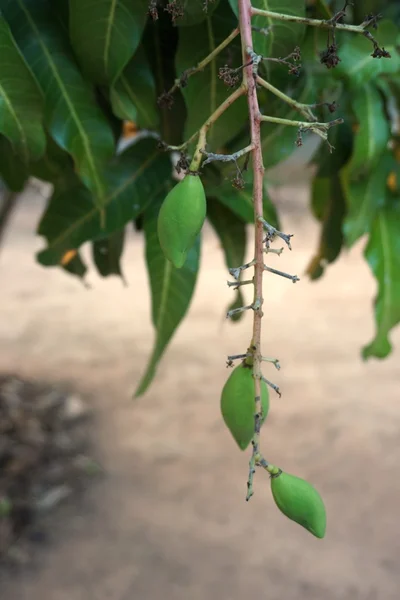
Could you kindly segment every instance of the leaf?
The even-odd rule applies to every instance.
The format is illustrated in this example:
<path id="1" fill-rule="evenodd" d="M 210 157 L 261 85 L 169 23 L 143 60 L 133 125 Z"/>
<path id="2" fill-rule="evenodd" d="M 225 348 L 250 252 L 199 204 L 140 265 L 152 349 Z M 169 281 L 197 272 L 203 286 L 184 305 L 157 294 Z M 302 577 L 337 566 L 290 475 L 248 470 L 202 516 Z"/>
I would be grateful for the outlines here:
<path id="1" fill-rule="evenodd" d="M 313 190 L 315 194 L 315 187 L 319 188 L 319 192 L 324 186 L 326 196 L 322 199 L 323 203 L 322 229 L 318 249 L 316 254 L 311 260 L 306 272 L 312 280 L 318 279 L 323 273 L 326 266 L 336 260 L 340 253 L 343 242 L 342 226 L 346 211 L 346 205 L 339 176 L 335 174 L 329 179 L 323 179 L 321 184 L 321 180 L 315 179 L 313 183 Z"/>
<path id="2" fill-rule="evenodd" d="M 53 17 L 46 0 L 0 0 L 0 8 L 9 23 L 13 34 L 19 47 L 32 70 L 44 95 L 45 105 L 45 122 L 52 137 L 61 147 L 73 156 L 77 171 L 85 184 L 92 190 L 94 200 L 100 208 L 105 202 L 105 183 L 103 177 L 103 166 L 105 161 L 111 157 L 114 151 L 114 144 L 112 132 L 107 121 L 94 101 L 93 91 L 85 82 L 74 61 L 64 30 Z"/>
<path id="3" fill-rule="evenodd" d="M 0 130 L 10 141 L 14 148 L 25 162 L 39 158 L 44 152 L 46 143 L 42 120 L 43 103 L 40 91 L 12 36 L 7 22 L 0 16 Z"/>
<path id="4" fill-rule="evenodd" d="M 112 85 L 132 57 L 139 44 L 146 20 L 148 5 L 148 0 L 87 0 L 70 0 L 69 5 L 70 9 L 69 26 L 71 41 L 79 62 L 84 70 L 95 83 L 105 85 Z"/>
<path id="5" fill-rule="evenodd" d="M 373 84 L 370 83 L 355 90 L 352 95 L 352 104 L 353 110 L 356 116 L 359 128 L 354 138 L 354 144 L 352 156 L 348 167 L 352 177 L 357 177 L 368 174 L 375 167 L 387 145 L 390 133 L 389 128 L 389 124 L 385 112 L 381 95 Z"/>
<path id="6" fill-rule="evenodd" d="M 144 226 L 146 241 L 146 260 L 152 296 L 152 319 L 156 332 L 156 338 L 152 354 L 146 370 L 135 393 L 136 397 L 141 395 L 146 391 L 154 377 L 159 361 L 172 337 L 188 310 L 193 294 L 199 269 L 200 251 L 200 237 L 198 238 L 194 247 L 190 250 L 185 265 L 180 269 L 175 269 L 170 262 L 166 260 L 159 244 L 157 232 L 157 222 L 158 210 L 154 206 L 145 212 Z"/>
<path id="7" fill-rule="evenodd" d="M 244 264 L 247 238 L 246 233 L 246 224 L 229 209 L 215 199 L 209 198 L 207 204 L 207 216 L 217 235 L 221 243 L 225 259 L 225 263 L 228 269 L 240 266 Z M 239 288 L 238 290 L 233 290 L 235 298 L 228 307 L 227 311 L 244 306 L 243 291 Z M 233 316 L 230 320 L 239 321 L 244 315 L 244 311 Z"/>
<path id="8" fill-rule="evenodd" d="M 234 40 L 227 49 L 222 52 L 209 64 L 201 71 L 188 80 L 188 84 L 182 91 L 187 110 L 187 117 L 184 134 L 185 140 L 198 130 L 208 118 L 229 95 L 230 91 L 218 76 L 219 68 L 225 66 L 228 62 L 235 66 L 242 64 L 240 44 L 238 40 Z M 216 48 L 232 31 L 238 25 L 226 2 L 222 2 L 212 17 L 207 17 L 205 22 L 194 27 L 188 27 L 180 29 L 179 42 L 176 57 L 176 68 L 179 75 L 199 62 Z M 229 107 L 212 127 L 207 136 L 207 141 L 210 147 L 217 148 L 226 142 L 239 132 L 247 118 L 247 104 L 244 96 Z"/>
<path id="9" fill-rule="evenodd" d="M 38 261 L 46 267 L 59 264 L 64 251 L 79 248 L 84 242 L 104 237 L 122 228 L 125 224 L 134 219 L 161 193 L 164 195 L 165 186 L 170 177 L 171 169 L 170 159 L 167 155 L 157 151 L 155 139 L 146 138 L 138 141 L 113 160 L 104 174 L 107 182 L 107 192 L 104 203 L 105 225 L 103 229 L 100 214 L 93 204 L 89 190 L 83 186 L 77 178 L 67 177 L 65 181 L 59 182 L 39 225 L 38 233 L 47 239 L 47 248 L 38 253 Z"/>
<path id="10" fill-rule="evenodd" d="M 129 120 L 133 122 L 140 128 L 150 129 L 154 130 L 158 128 L 159 122 L 159 115 L 156 102 L 156 88 L 154 78 L 143 50 L 139 48 L 135 55 L 128 64 L 121 75 L 117 80 L 111 91 L 111 100 L 113 111 L 120 119 Z"/>
<path id="11" fill-rule="evenodd" d="M 176 25 L 181 26 L 188 26 L 197 25 L 202 22 L 208 17 L 210 17 L 219 4 L 220 0 L 178 0 L 179 3 L 182 7 L 184 15 L 175 20 Z M 169 0 L 168 4 L 171 5 L 175 4 L 177 0 L 173 0 Z M 226 3 L 226 0 L 222 1 Z"/>
<path id="12" fill-rule="evenodd" d="M 384 205 L 387 192 L 386 182 L 389 174 L 393 167 L 393 158 L 389 152 L 383 155 L 375 169 L 370 172 L 368 176 L 354 181 L 348 164 L 341 172 L 341 180 L 347 204 L 347 216 L 344 223 L 344 233 L 346 245 L 350 247 L 363 235 L 369 232 L 378 210 Z"/>
<path id="13" fill-rule="evenodd" d="M 56 184 L 58 180 L 66 177 L 68 173 L 72 175 L 74 174 L 73 163 L 71 156 L 57 145 L 52 138 L 47 137 L 46 152 L 39 160 L 31 164 L 30 169 L 31 175 L 41 180 Z"/>
<path id="14" fill-rule="evenodd" d="M 253 34 L 254 48 L 256 53 L 265 56 L 279 58 L 284 58 L 300 43 L 305 31 L 305 27 L 296 23 L 276 20 L 269 17 L 258 16 L 254 16 L 252 20 L 252 26 L 260 28 L 269 28 L 269 34 L 265 35 L 256 31 Z M 301 17 L 305 17 L 305 4 L 304 0 L 252 0 L 252 6 L 259 9 L 292 15 Z M 238 17 L 238 0 L 229 0 L 232 8 Z"/>
<path id="15" fill-rule="evenodd" d="M 63 270 L 64 270 L 70 274 L 75 276 L 83 280 L 87 270 L 87 266 L 83 261 L 81 256 L 79 253 L 75 252 L 71 259 L 66 262 L 62 266 Z"/>
<path id="16" fill-rule="evenodd" d="M 364 360 L 370 357 L 383 358 L 388 356 L 392 349 L 388 336 L 391 329 L 400 322 L 400 219 L 399 204 L 382 209 L 375 219 L 364 255 L 374 274 L 378 284 L 378 294 L 375 301 L 375 314 L 377 329 L 376 335 L 373 341 L 363 349 L 362 353 Z"/>
<path id="17" fill-rule="evenodd" d="M 400 67 L 400 56 L 396 49 L 392 46 L 385 48 L 391 53 L 391 58 L 372 58 L 371 54 L 373 49 L 371 42 L 361 35 L 343 38 L 343 43 L 340 48 L 339 53 L 341 61 L 333 71 L 335 77 L 345 78 L 349 87 L 356 89 L 383 74 L 393 74 L 399 71 Z M 379 33 L 381 29 L 380 24 L 378 31 L 377 37 L 380 42 Z"/>
<path id="18" fill-rule="evenodd" d="M 94 241 L 92 246 L 93 258 L 98 271 L 101 276 L 106 277 L 112 275 L 117 275 L 124 279 L 120 263 L 123 250 L 125 234 L 125 229 L 121 229 L 106 237 Z"/>
<path id="19" fill-rule="evenodd" d="M 28 166 L 24 162 L 19 155 L 17 155 L 8 139 L 0 135 L 0 176 L 10 191 L 15 192 L 21 192 L 29 179 L 29 173 Z"/>
<path id="20" fill-rule="evenodd" d="M 205 180 L 205 187 L 207 198 L 214 197 L 222 204 L 228 208 L 245 223 L 254 223 L 254 215 L 252 189 L 252 182 L 246 182 L 245 189 L 238 189 L 233 187 L 228 180 L 218 185 L 211 185 Z M 264 195 L 263 199 L 264 209 L 264 218 L 273 226 L 279 228 L 279 221 L 275 206 L 270 199 L 265 185 L 264 188 Z"/>
<path id="21" fill-rule="evenodd" d="M 240 266 L 244 264 L 246 245 L 246 229 L 243 220 L 238 217 L 229 209 L 215 199 L 212 198 L 207 201 L 207 216 L 221 243 L 225 258 L 225 262 L 228 269 Z"/>

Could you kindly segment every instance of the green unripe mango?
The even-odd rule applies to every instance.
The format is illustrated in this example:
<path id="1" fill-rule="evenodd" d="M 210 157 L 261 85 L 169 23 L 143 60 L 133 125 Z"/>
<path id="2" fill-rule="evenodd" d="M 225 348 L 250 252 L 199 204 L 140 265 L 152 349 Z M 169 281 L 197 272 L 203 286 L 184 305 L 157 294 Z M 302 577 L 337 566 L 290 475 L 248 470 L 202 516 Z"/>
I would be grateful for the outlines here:
<path id="1" fill-rule="evenodd" d="M 315 537 L 322 538 L 325 536 L 326 526 L 326 510 L 322 498 L 315 488 L 308 482 L 296 476 L 283 472 L 279 474 L 271 477 L 271 489 L 276 505 L 285 516 L 299 524 L 312 533 Z"/>
<path id="2" fill-rule="evenodd" d="M 252 368 L 247 366 L 242 363 L 233 370 L 225 384 L 221 396 L 221 410 L 224 421 L 240 448 L 244 451 L 249 444 L 254 434 L 255 426 L 255 389 Z M 262 424 L 265 420 L 267 416 L 269 408 L 269 394 L 267 386 L 264 381 L 261 381 Z"/>
<path id="3" fill-rule="evenodd" d="M 199 176 L 188 174 L 169 192 L 161 207 L 158 218 L 158 238 L 165 257 L 177 268 L 181 268 L 185 263 L 188 252 L 194 244 L 196 239 L 202 228 L 206 215 L 206 198 L 203 185 Z"/>

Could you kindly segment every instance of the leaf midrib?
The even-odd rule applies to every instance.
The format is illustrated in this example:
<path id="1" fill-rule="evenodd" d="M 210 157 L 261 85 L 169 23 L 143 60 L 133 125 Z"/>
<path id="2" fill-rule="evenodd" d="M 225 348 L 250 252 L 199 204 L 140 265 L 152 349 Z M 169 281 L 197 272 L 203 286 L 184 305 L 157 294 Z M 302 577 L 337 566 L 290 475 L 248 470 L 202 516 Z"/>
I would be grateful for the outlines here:
<path id="1" fill-rule="evenodd" d="M 106 75 L 108 76 L 109 60 L 110 49 L 111 43 L 112 29 L 114 22 L 116 7 L 118 0 L 112 0 L 110 7 L 109 17 L 107 20 L 107 25 L 105 41 L 103 57 L 105 70 Z"/>
<path id="2" fill-rule="evenodd" d="M 0 83 L 0 94 L 3 98 L 8 109 L 12 117 L 16 124 L 21 136 L 22 142 L 24 149 L 24 157 L 25 161 L 29 161 L 29 154 L 27 138 L 23 127 L 14 109 L 7 93 L 2 85 Z"/>

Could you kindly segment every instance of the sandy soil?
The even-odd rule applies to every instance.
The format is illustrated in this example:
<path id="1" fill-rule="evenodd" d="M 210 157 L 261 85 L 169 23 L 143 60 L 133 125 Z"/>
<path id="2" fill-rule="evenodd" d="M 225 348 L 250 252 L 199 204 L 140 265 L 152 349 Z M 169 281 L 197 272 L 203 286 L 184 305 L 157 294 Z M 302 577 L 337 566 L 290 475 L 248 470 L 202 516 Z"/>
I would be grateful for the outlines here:
<path id="1" fill-rule="evenodd" d="M 267 371 L 283 391 L 283 399 L 273 397 L 270 416 L 263 432 L 263 449 L 268 460 L 315 483 L 325 499 L 329 518 L 327 538 L 321 542 L 279 514 L 272 503 L 267 477 L 258 472 L 254 499 L 244 503 L 248 455 L 239 453 L 220 419 L 218 397 L 226 376 L 225 356 L 245 350 L 249 335 L 250 315 L 236 326 L 225 322 L 224 311 L 231 298 L 217 241 L 210 231 L 206 235 L 201 276 L 191 311 L 160 366 L 157 379 L 147 395 L 133 402 L 131 394 L 146 364 L 153 339 L 141 237 L 131 232 L 123 266 L 130 285 L 126 290 L 119 280 L 102 280 L 90 274 L 91 290 L 56 269 L 44 270 L 33 262 L 33 253 L 42 243 L 31 234 L 44 201 L 33 193 L 25 194 L 0 257 L 1 318 L 0 323 L 0 370 L 53 381 L 64 381 L 88 398 L 96 413 L 95 432 L 98 454 L 107 475 L 89 487 L 85 496 L 68 503 L 49 519 L 50 542 L 37 549 L 34 563 L 29 569 L 1 575 L 1 600 L 166 600 L 241 600 L 246 597 L 273 600 L 394 600 L 400 597 L 400 525 L 399 521 L 400 477 L 399 331 L 392 337 L 398 349 L 388 361 L 361 363 L 358 350 L 372 335 L 371 303 L 376 285 L 361 258 L 362 244 L 341 258 L 320 283 L 312 284 L 304 277 L 296 286 L 271 275 L 266 280 L 264 351 L 281 359 L 282 371 Z M 278 195 L 287 231 L 295 233 L 293 252 L 271 261 L 301 277 L 316 242 L 316 226 L 304 212 L 305 196 L 292 189 Z"/>

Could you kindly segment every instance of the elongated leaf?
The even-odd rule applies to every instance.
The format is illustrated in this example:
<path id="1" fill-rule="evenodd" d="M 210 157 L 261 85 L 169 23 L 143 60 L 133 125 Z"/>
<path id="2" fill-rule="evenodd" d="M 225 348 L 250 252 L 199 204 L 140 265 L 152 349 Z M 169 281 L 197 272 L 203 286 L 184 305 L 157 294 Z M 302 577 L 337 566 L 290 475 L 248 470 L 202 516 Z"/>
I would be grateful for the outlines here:
<path id="1" fill-rule="evenodd" d="M 112 275 L 119 275 L 123 280 L 123 276 L 120 263 L 123 250 L 125 234 L 125 229 L 122 229 L 105 238 L 99 239 L 94 241 L 92 246 L 93 258 L 99 274 L 105 277 Z"/>
<path id="2" fill-rule="evenodd" d="M 375 86 L 370 83 L 355 90 L 352 96 L 352 105 L 358 121 L 358 130 L 354 138 L 354 146 L 349 168 L 352 177 L 356 177 L 365 175 L 375 167 L 387 145 L 390 133 L 389 126 L 384 109 L 382 98 Z"/>
<path id="3" fill-rule="evenodd" d="M 175 269 L 170 262 L 166 260 L 159 244 L 157 230 L 157 221 L 158 211 L 154 205 L 150 210 L 145 212 L 144 227 L 146 239 L 146 260 L 152 296 L 152 319 L 156 332 L 156 338 L 152 354 L 149 363 L 136 391 L 135 396 L 141 396 L 147 389 L 154 377 L 158 363 L 172 337 L 188 310 L 194 291 L 198 273 L 200 256 L 200 237 L 189 252 L 186 262 L 181 269 Z"/>
<path id="4" fill-rule="evenodd" d="M 156 88 L 155 81 L 143 49 L 139 48 L 120 76 L 111 90 L 111 100 L 114 113 L 121 119 L 128 120 L 135 122 L 139 128 L 145 128 L 154 130 L 158 128 L 159 122 L 159 114 L 157 109 Z"/>
<path id="5" fill-rule="evenodd" d="M 217 235 L 221 243 L 225 258 L 225 262 L 228 269 L 234 267 L 238 267 L 244 264 L 246 245 L 246 228 L 243 220 L 235 215 L 230 209 L 226 207 L 215 199 L 212 198 L 207 200 L 207 216 Z"/>
<path id="6" fill-rule="evenodd" d="M 365 38 L 361 36 L 354 36 L 352 37 L 346 37 L 341 45 L 339 53 L 341 61 L 333 71 L 335 77 L 345 78 L 348 86 L 355 89 L 375 79 L 382 74 L 393 74 L 399 71 L 400 67 L 400 56 L 396 49 L 392 46 L 385 48 L 391 53 L 391 58 L 372 58 L 371 54 L 373 49 L 371 43 Z M 380 25 L 379 30 L 382 30 Z M 378 33 L 377 37 L 379 41 Z"/>
<path id="7" fill-rule="evenodd" d="M 306 272 L 312 280 L 318 279 L 323 273 L 326 266 L 336 260 L 340 253 L 343 242 L 343 238 L 342 225 L 346 210 L 346 204 L 338 174 L 333 174 L 330 179 L 314 180 L 313 185 L 314 195 L 317 187 L 321 193 L 323 187 L 326 196 L 318 200 L 323 202 L 322 227 L 318 249 L 316 254 L 311 260 Z"/>
<path id="8" fill-rule="evenodd" d="M 70 274 L 75 276 L 80 279 L 84 279 L 84 277 L 87 271 L 87 267 L 82 258 L 80 254 L 76 252 L 72 255 L 73 256 L 62 265 L 63 270 Z"/>
<path id="9" fill-rule="evenodd" d="M 180 0 L 178 3 L 182 9 L 183 15 L 173 20 L 179 26 L 190 26 L 199 24 L 212 14 L 219 4 L 220 0 Z M 174 16 L 173 6 L 176 2 L 176 0 L 169 0 L 171 15 Z M 222 1 L 226 3 L 226 0 Z"/>
<path id="10" fill-rule="evenodd" d="M 268 28 L 268 35 L 255 31 L 253 34 L 254 48 L 257 53 L 270 57 L 279 57 L 284 58 L 299 44 L 304 34 L 305 26 L 294 23 L 276 20 L 269 17 L 255 16 L 252 20 L 252 26 L 264 29 Z M 303 17 L 305 16 L 305 0 L 252 0 L 252 6 L 259 9 Z M 236 15 L 239 15 L 238 6 L 238 0 L 229 0 L 230 4 Z"/>
<path id="11" fill-rule="evenodd" d="M 0 0 L 0 7 L 25 58 L 32 70 L 44 95 L 45 101 L 45 116 L 46 124 L 53 139 L 73 156 L 78 173 L 84 182 L 92 191 L 94 200 L 100 208 L 104 204 L 105 188 L 102 168 L 105 161 L 113 155 L 114 143 L 112 133 L 108 123 L 94 101 L 93 92 L 83 79 L 75 63 L 66 37 L 66 33 L 54 18 L 46 0 Z"/>
<path id="12" fill-rule="evenodd" d="M 246 231 L 246 225 L 242 219 L 238 217 L 229 209 L 215 199 L 211 198 L 207 202 L 207 216 L 219 239 L 224 253 L 225 263 L 228 269 L 240 266 L 244 264 L 247 238 Z M 234 295 L 234 299 L 228 307 L 227 311 L 244 306 L 243 294 L 240 288 L 232 291 Z M 233 321 L 239 321 L 246 313 L 242 312 L 233 316 Z"/>
<path id="13" fill-rule="evenodd" d="M 148 6 L 148 0 L 69 0 L 70 14 L 69 19 L 71 40 L 74 50 L 83 69 L 95 83 L 112 85 L 133 55 L 139 44 L 145 23 Z"/>
<path id="14" fill-rule="evenodd" d="M 182 91 L 187 109 L 187 118 L 184 135 L 186 139 L 199 129 L 206 120 L 229 95 L 232 91 L 218 78 L 219 69 L 230 61 L 234 67 L 242 63 L 240 44 L 238 40 L 234 40 L 229 47 L 229 55 L 227 50 L 219 54 L 205 69 L 189 79 L 188 84 Z M 179 74 L 196 64 L 215 49 L 232 31 L 238 25 L 226 2 L 222 2 L 213 15 L 200 25 L 184 28 L 180 32 L 178 50 L 176 56 L 176 69 Z M 211 128 L 207 137 L 210 147 L 217 148 L 238 133 L 243 126 L 247 115 L 247 100 L 243 97 L 236 100 Z"/>
<path id="15" fill-rule="evenodd" d="M 389 153 L 385 153 L 374 170 L 369 173 L 368 176 L 357 180 L 352 180 L 351 171 L 347 165 L 341 172 L 341 180 L 347 204 L 347 216 L 344 223 L 344 230 L 345 242 L 349 248 L 363 235 L 369 232 L 378 210 L 384 205 L 387 192 L 386 183 L 389 174 L 393 167 L 393 159 Z"/>
<path id="16" fill-rule="evenodd" d="M 159 10 L 159 20 L 147 24 L 143 37 L 143 45 L 156 85 L 156 92 L 158 97 L 173 86 L 176 77 L 175 56 L 180 29 L 173 26 L 168 14 L 163 10 Z M 160 103 L 161 129 L 160 133 L 163 140 L 169 144 L 177 145 L 183 142 L 183 133 L 186 115 L 186 108 L 182 94 L 179 89 L 174 95 L 172 107 Z"/>
<path id="17" fill-rule="evenodd" d="M 47 136 L 46 152 L 39 160 L 32 163 L 30 169 L 31 175 L 41 180 L 56 184 L 61 179 L 69 175 L 74 176 L 74 168 L 73 161 L 70 155 L 59 147 L 54 141 L 53 139 Z"/>
<path id="18" fill-rule="evenodd" d="M 121 229 L 125 224 L 134 219 L 160 194 L 164 195 L 165 186 L 170 177 L 171 169 L 169 157 L 157 151 L 155 139 L 143 139 L 126 149 L 124 153 L 114 159 L 105 172 L 105 178 L 107 182 L 107 191 L 104 204 L 105 217 L 104 228 L 99 212 L 93 204 L 90 192 L 76 179 L 68 178 L 64 181 L 59 182 L 39 225 L 38 233 L 47 239 L 47 248 L 38 253 L 38 259 L 41 264 L 48 266 L 57 265 L 66 251 L 79 248 L 85 241 L 98 239 Z"/>
<path id="19" fill-rule="evenodd" d="M 0 177 L 10 191 L 17 192 L 21 192 L 24 188 L 29 178 L 29 172 L 28 167 L 18 154 L 17 156 L 9 140 L 3 136 L 0 135 Z"/>
<path id="20" fill-rule="evenodd" d="M 10 141 L 15 149 L 26 163 L 39 157 L 44 153 L 46 140 L 42 123 L 43 113 L 43 103 L 40 91 L 12 36 L 7 22 L 0 15 L 0 130 Z"/>
<path id="21" fill-rule="evenodd" d="M 254 223 L 254 214 L 252 190 L 252 182 L 250 178 L 244 189 L 238 189 L 233 187 L 228 180 L 218 185 L 209 184 L 205 179 L 205 187 L 207 198 L 215 198 L 220 203 L 226 207 L 245 223 Z M 263 198 L 264 210 L 264 218 L 273 226 L 279 228 L 279 221 L 276 209 L 269 196 L 266 186 L 264 186 L 264 194 Z"/>
<path id="22" fill-rule="evenodd" d="M 378 293 L 375 303 L 375 314 L 377 329 L 376 335 L 373 341 L 363 349 L 363 359 L 371 357 L 384 358 L 390 353 L 392 348 L 388 336 L 391 329 L 400 322 L 400 219 L 399 204 L 381 210 L 373 224 L 368 244 L 365 250 L 365 256 L 377 280 L 378 286 Z"/>

